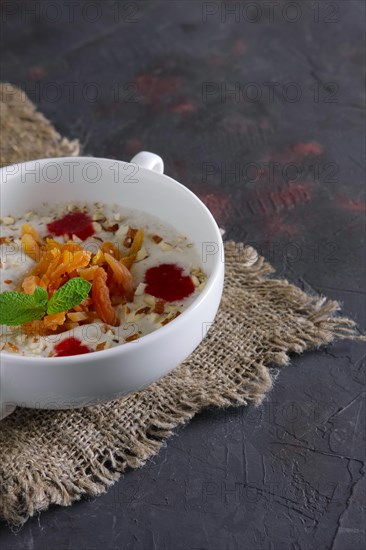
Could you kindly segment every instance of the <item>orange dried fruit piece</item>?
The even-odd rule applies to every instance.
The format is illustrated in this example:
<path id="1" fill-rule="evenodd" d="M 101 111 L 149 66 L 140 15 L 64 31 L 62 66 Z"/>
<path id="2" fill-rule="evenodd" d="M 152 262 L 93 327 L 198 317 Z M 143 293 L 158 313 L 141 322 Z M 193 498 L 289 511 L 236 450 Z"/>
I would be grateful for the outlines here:
<path id="1" fill-rule="evenodd" d="M 26 223 L 22 225 L 21 230 L 21 234 L 22 236 L 27 234 L 31 235 L 38 244 L 43 244 L 43 241 L 36 230 L 35 229 L 33 225 L 28 223 Z"/>
<path id="2" fill-rule="evenodd" d="M 89 264 L 91 256 L 90 252 L 82 250 L 74 252 L 65 249 L 62 253 L 61 261 L 56 269 L 50 275 L 50 280 L 54 281 L 58 279 L 63 275 L 71 272 L 80 268 L 85 267 Z"/>
<path id="3" fill-rule="evenodd" d="M 48 265 L 46 270 L 45 271 L 44 275 L 49 276 L 54 273 L 55 270 L 60 262 L 61 258 L 62 258 L 62 254 L 61 250 L 57 248 L 53 248 L 48 251 L 47 254 Z"/>
<path id="4" fill-rule="evenodd" d="M 80 251 L 84 249 L 76 243 L 69 241 L 65 243 L 60 243 L 50 238 L 46 238 L 46 242 L 43 246 L 42 249 L 45 255 L 49 250 L 58 249 L 62 251 L 67 250 L 68 250 L 72 252 Z"/>
<path id="5" fill-rule="evenodd" d="M 91 293 L 96 312 L 100 319 L 104 322 L 115 327 L 119 325 L 119 320 L 112 305 L 108 287 L 106 283 L 107 279 L 107 273 L 103 268 L 99 267 L 96 272 L 93 280 Z"/>
<path id="6" fill-rule="evenodd" d="M 78 269 L 78 275 L 88 281 L 92 281 L 93 280 L 95 275 L 98 268 L 98 266 L 94 265 L 96 266 L 92 266 L 84 268 Z"/>
<path id="7" fill-rule="evenodd" d="M 126 297 L 129 301 L 133 299 L 134 293 L 133 280 L 132 275 L 125 265 L 124 265 L 109 254 L 105 252 L 105 257 L 106 261 L 111 268 L 113 272 L 114 279 L 123 287 L 124 291 Z"/>
<path id="8" fill-rule="evenodd" d="M 144 230 L 142 229 L 138 229 L 134 235 L 132 245 L 131 243 L 130 251 L 129 255 L 121 260 L 124 266 L 130 269 L 136 259 L 138 253 L 142 246 L 144 237 Z"/>
<path id="9" fill-rule="evenodd" d="M 44 326 L 46 329 L 55 330 L 61 325 L 65 322 L 66 317 L 66 313 L 65 312 L 61 312 L 59 313 L 46 315 L 43 319 Z"/>
<path id="10" fill-rule="evenodd" d="M 89 319 L 89 317 L 88 313 L 84 312 L 69 312 L 67 315 L 68 318 L 73 322 L 78 323 Z"/>
<path id="11" fill-rule="evenodd" d="M 90 296 L 89 296 L 83 300 L 79 305 L 82 309 L 84 312 L 84 310 L 86 311 L 92 303 L 92 300 Z"/>
<path id="12" fill-rule="evenodd" d="M 25 278 L 22 283 L 22 287 L 25 293 L 28 294 L 32 295 L 34 293 L 36 286 L 40 286 L 40 279 L 38 276 L 30 275 L 32 276 L 25 277 Z"/>
<path id="13" fill-rule="evenodd" d="M 57 248 L 61 249 L 63 245 L 60 243 L 51 238 L 46 238 L 46 244 L 44 248 L 46 249 L 49 248 Z"/>
<path id="14" fill-rule="evenodd" d="M 36 261 L 39 261 L 41 257 L 41 250 L 39 245 L 31 234 L 27 233 L 21 236 L 21 245 L 24 252 L 31 258 Z"/>
<path id="15" fill-rule="evenodd" d="M 47 334 L 47 331 L 43 322 L 43 320 L 38 320 L 36 321 L 32 321 L 25 323 L 22 325 L 22 329 L 26 334 L 38 336 Z"/>
<path id="16" fill-rule="evenodd" d="M 144 235 L 144 231 L 143 229 L 139 229 L 136 233 L 134 237 L 132 245 L 130 250 L 130 254 L 131 256 L 136 255 L 141 248 L 143 243 Z"/>
<path id="17" fill-rule="evenodd" d="M 72 241 L 68 241 L 68 242 L 62 245 L 62 249 L 65 250 L 67 250 L 73 252 L 79 251 L 83 251 L 83 249 L 79 244 L 75 243 Z"/>
<path id="18" fill-rule="evenodd" d="M 92 259 L 92 265 L 100 266 L 104 264 L 105 262 L 104 254 L 103 254 L 102 250 L 99 249 Z"/>
<path id="19" fill-rule="evenodd" d="M 28 274 L 29 275 L 37 275 L 41 276 L 44 275 L 48 268 L 49 264 L 49 258 L 46 257 L 48 256 L 43 255 L 42 256 L 38 264 L 32 268 Z"/>
<path id="20" fill-rule="evenodd" d="M 114 257 L 118 260 L 121 258 L 121 253 L 117 246 L 111 242 L 107 241 L 108 242 L 104 242 L 101 246 L 101 250 L 103 253 L 107 253 Z"/>

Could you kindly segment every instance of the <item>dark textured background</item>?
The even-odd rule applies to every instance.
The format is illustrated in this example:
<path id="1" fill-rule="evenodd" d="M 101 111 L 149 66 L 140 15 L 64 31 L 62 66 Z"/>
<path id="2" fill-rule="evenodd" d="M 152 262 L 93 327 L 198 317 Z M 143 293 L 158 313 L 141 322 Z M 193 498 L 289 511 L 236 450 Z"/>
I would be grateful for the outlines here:
<path id="1" fill-rule="evenodd" d="M 62 134 L 82 139 L 85 153 L 127 160 L 142 148 L 162 155 L 168 174 L 187 185 L 205 201 L 230 238 L 254 244 L 278 268 L 278 273 L 305 289 L 340 300 L 346 313 L 365 328 L 365 288 L 364 105 L 365 4 L 361 1 L 315 2 L 196 2 L 192 1 L 104 2 L 96 13 L 95 2 L 53 2 L 2 2 L 3 54 L 1 78 L 22 87 Z M 131 471 L 105 495 L 93 501 L 78 503 L 68 509 L 56 507 L 29 521 L 16 537 L 1 523 L 1 549 L 107 550 L 111 549 L 158 550 L 295 550 L 317 549 L 358 550 L 365 547 L 364 420 L 364 345 L 342 341 L 319 351 L 293 358 L 292 366 L 283 369 L 262 408 L 205 411 L 177 434 L 151 463 L 139 471 Z M 236 82 L 240 95 L 229 94 Z M 230 7 L 241 11 L 228 14 Z"/>

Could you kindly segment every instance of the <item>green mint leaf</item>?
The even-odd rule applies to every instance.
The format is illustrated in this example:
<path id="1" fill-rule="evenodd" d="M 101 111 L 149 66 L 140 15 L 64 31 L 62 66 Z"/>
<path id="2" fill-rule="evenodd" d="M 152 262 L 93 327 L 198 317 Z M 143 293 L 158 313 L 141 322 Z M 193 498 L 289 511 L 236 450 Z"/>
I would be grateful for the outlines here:
<path id="1" fill-rule="evenodd" d="M 76 277 L 71 279 L 56 291 L 50 299 L 48 303 L 47 310 L 48 315 L 66 311 L 79 304 L 88 296 L 92 284 L 80 277 Z"/>
<path id="2" fill-rule="evenodd" d="M 45 310 L 47 305 L 48 299 L 48 294 L 46 290 L 40 287 L 36 286 L 35 290 L 33 295 L 38 304 L 44 306 Z"/>
<path id="3" fill-rule="evenodd" d="M 13 292 L 7 291 L 0 293 L 0 324 L 15 326 L 20 325 L 29 321 L 39 320 L 46 314 L 46 306 L 47 300 L 44 302 L 44 293 L 37 291 L 37 286 L 35 293 L 32 295 L 14 291 Z"/>

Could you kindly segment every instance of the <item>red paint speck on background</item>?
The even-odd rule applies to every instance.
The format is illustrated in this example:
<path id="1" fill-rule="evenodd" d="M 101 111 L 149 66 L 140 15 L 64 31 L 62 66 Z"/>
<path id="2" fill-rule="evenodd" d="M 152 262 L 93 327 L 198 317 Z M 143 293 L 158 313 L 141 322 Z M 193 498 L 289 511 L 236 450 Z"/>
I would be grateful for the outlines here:
<path id="1" fill-rule="evenodd" d="M 238 54 L 239 55 L 243 54 L 247 51 L 248 47 L 248 45 L 244 42 L 239 40 L 234 43 L 232 50 L 234 54 Z"/>
<path id="2" fill-rule="evenodd" d="M 299 205 L 309 202 L 312 198 L 312 191 L 309 185 L 304 182 L 291 182 L 282 188 L 278 188 L 274 189 L 270 187 L 256 189 L 251 198 L 249 204 L 253 213 L 258 213 L 264 215 L 270 215 L 274 212 L 279 212 L 292 209 Z"/>
<path id="3" fill-rule="evenodd" d="M 172 69 L 176 68 L 177 64 L 177 61 L 174 59 L 168 59 L 162 62 L 162 67 L 166 69 Z"/>
<path id="4" fill-rule="evenodd" d="M 108 103 L 110 104 L 104 103 L 98 103 L 100 102 L 92 104 L 94 105 L 94 110 L 97 114 L 102 116 L 115 115 L 120 109 L 120 105 L 116 102 Z"/>
<path id="5" fill-rule="evenodd" d="M 264 119 L 260 121 L 259 126 L 262 129 L 266 130 L 272 127 L 268 119 Z"/>
<path id="6" fill-rule="evenodd" d="M 133 155 L 140 151 L 144 149 L 144 145 L 142 140 L 138 138 L 131 138 L 127 140 L 126 145 L 126 150 L 128 154 L 132 154 Z"/>
<path id="7" fill-rule="evenodd" d="M 301 182 L 291 182 L 282 189 L 278 191 L 270 191 L 269 195 L 275 204 L 276 203 L 283 204 L 285 208 L 289 209 L 299 204 L 304 203 L 309 201 L 311 197 L 309 186 L 305 183 Z"/>
<path id="8" fill-rule="evenodd" d="M 171 162 L 177 172 L 181 174 L 180 175 L 185 177 L 187 170 L 187 166 L 186 162 L 182 159 L 173 159 Z"/>
<path id="9" fill-rule="evenodd" d="M 34 67 L 30 69 L 28 74 L 29 74 L 30 79 L 34 80 L 38 80 L 42 78 L 44 76 L 45 72 L 44 68 L 42 67 Z"/>
<path id="10" fill-rule="evenodd" d="M 301 158 L 310 155 L 308 154 L 320 155 L 323 151 L 323 150 L 320 144 L 316 142 L 314 142 L 300 143 L 302 142 L 295 144 L 292 148 L 293 153 L 299 157 Z"/>
<path id="11" fill-rule="evenodd" d="M 174 113 L 181 114 L 190 114 L 196 111 L 196 107 L 194 106 L 192 102 L 187 100 L 188 101 L 183 101 L 179 103 L 173 104 L 169 109 L 169 111 Z"/>
<path id="12" fill-rule="evenodd" d="M 213 215 L 216 220 L 219 224 L 224 224 L 230 220 L 232 210 L 230 197 L 217 192 L 200 192 L 199 190 L 194 192 L 207 207 Z"/>
<path id="13" fill-rule="evenodd" d="M 136 83 L 138 90 L 142 97 L 144 102 L 153 108 L 159 108 L 163 99 L 170 98 L 171 94 L 181 89 L 182 85 L 182 78 L 173 76 L 160 76 L 152 74 L 144 74 L 137 77 Z"/>
<path id="14" fill-rule="evenodd" d="M 292 224 L 285 222 L 283 218 L 278 216 L 271 218 L 266 222 L 265 226 L 267 234 L 272 235 L 270 236 L 283 234 L 282 235 L 294 236 L 299 234 L 299 230 L 298 227 Z"/>
<path id="15" fill-rule="evenodd" d="M 281 151 L 271 153 L 262 160 L 269 161 L 275 161 L 288 163 L 291 162 L 295 162 L 303 159 L 310 155 L 318 156 L 322 154 L 323 150 L 322 146 L 316 142 L 300 142 L 293 145 L 288 148 Z"/>
<path id="16" fill-rule="evenodd" d="M 366 203 L 365 201 L 357 200 L 353 200 L 343 195 L 338 195 L 336 198 L 336 203 L 342 208 L 348 211 L 353 212 L 366 212 Z"/>
<path id="17" fill-rule="evenodd" d="M 223 64 L 224 60 L 222 56 L 218 55 L 214 55 L 209 58 L 209 63 L 214 66 L 219 66 Z"/>

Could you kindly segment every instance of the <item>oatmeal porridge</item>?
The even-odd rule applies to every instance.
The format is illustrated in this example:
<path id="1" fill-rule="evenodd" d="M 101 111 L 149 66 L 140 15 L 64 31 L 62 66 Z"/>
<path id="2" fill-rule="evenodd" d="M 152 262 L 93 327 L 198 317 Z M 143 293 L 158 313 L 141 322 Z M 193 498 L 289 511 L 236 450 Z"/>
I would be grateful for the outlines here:
<path id="1" fill-rule="evenodd" d="M 21 216 L 8 215 L 1 218 L 0 257 L 1 292 L 0 297 L 1 325 L 0 352 L 42 357 L 74 355 L 102 350 L 135 341 L 172 321 L 190 305 L 204 287 L 206 279 L 198 252 L 187 238 L 156 218 L 141 212 L 124 209 L 116 205 L 95 204 L 61 204 L 51 208 L 45 205 L 36 212 L 28 212 Z"/>

